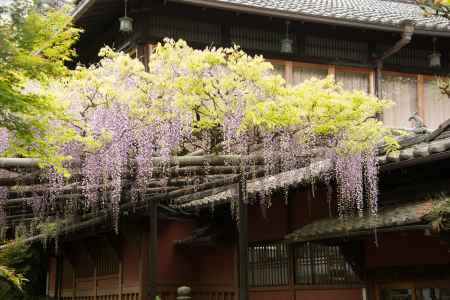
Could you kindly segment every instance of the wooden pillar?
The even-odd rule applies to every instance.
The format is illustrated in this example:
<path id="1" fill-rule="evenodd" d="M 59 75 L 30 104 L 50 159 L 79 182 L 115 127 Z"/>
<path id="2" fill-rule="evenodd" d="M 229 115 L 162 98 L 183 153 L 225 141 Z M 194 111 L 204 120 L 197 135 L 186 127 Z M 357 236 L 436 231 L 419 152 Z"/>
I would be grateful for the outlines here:
<path id="1" fill-rule="evenodd" d="M 146 235 L 144 231 L 141 231 L 140 233 L 139 248 L 140 246 L 139 253 L 139 263 L 138 267 L 139 281 L 139 295 L 138 299 L 140 300 L 144 300 L 144 298 L 147 294 L 147 288 L 146 275 L 145 270 L 147 269 L 148 263 L 147 256 L 146 247 L 148 243 L 148 238 L 146 238 Z"/>
<path id="2" fill-rule="evenodd" d="M 60 290 L 60 286 L 62 274 L 61 269 L 62 268 L 61 263 L 61 255 L 59 252 L 56 257 L 56 261 L 55 280 L 54 298 L 59 300 Z"/>
<path id="3" fill-rule="evenodd" d="M 149 289 L 149 300 L 155 300 L 157 295 L 157 281 L 158 259 L 158 238 L 157 234 L 158 216 L 158 201 L 151 201 L 149 204 L 149 208 L 150 212 L 149 217 L 149 275 L 149 283 L 148 281 Z"/>
<path id="4" fill-rule="evenodd" d="M 140 61 L 144 64 L 145 71 L 149 72 L 148 66 L 150 53 L 151 49 L 151 45 L 149 44 L 141 44 L 137 46 L 137 56 Z"/>
<path id="5" fill-rule="evenodd" d="M 248 283 L 248 205 L 246 199 L 245 201 L 246 185 L 242 178 L 239 182 L 239 300 L 248 300 L 248 290 L 249 292 Z"/>
<path id="6" fill-rule="evenodd" d="M 422 75 L 418 75 L 417 78 L 417 112 L 419 116 L 423 119 L 424 123 L 426 123 L 425 114 L 425 97 L 424 80 L 424 76 Z"/>
<path id="7" fill-rule="evenodd" d="M 75 300 L 77 296 L 77 288 L 76 273 L 75 268 L 76 267 L 72 266 L 73 272 L 73 277 L 72 290 L 72 294 L 73 300 Z"/>
<path id="8" fill-rule="evenodd" d="M 94 267 L 93 281 L 94 285 L 94 298 L 92 299 L 97 300 L 97 267 L 95 264 Z"/>
<path id="9" fill-rule="evenodd" d="M 328 75 L 330 75 L 334 77 L 335 80 L 336 78 L 336 66 L 334 65 L 329 65 L 328 68 Z"/>
<path id="10" fill-rule="evenodd" d="M 118 283 L 118 300 L 122 300 L 123 288 L 123 265 L 122 258 L 119 263 Z"/>
<path id="11" fill-rule="evenodd" d="M 369 75 L 369 94 L 371 95 L 375 95 L 376 91 L 375 92 L 376 88 L 375 89 L 376 82 L 374 81 L 376 81 L 375 77 L 376 75 L 374 70 L 370 70 Z"/>
<path id="12" fill-rule="evenodd" d="M 287 83 L 292 84 L 293 84 L 293 62 L 291 61 L 286 61 L 285 64 L 285 79 Z"/>

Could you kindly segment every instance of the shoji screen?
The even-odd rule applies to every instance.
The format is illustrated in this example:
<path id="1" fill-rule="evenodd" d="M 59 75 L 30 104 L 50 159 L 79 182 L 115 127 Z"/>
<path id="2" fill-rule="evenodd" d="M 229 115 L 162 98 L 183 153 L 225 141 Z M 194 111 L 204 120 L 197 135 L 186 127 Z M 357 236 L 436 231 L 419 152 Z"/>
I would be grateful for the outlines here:
<path id="1" fill-rule="evenodd" d="M 293 84 L 299 84 L 309 79 L 314 78 L 322 79 L 326 77 L 328 73 L 328 69 L 325 67 L 317 66 L 317 67 L 310 65 L 312 66 L 306 65 L 294 65 L 293 68 Z"/>
<path id="2" fill-rule="evenodd" d="M 359 72 L 348 70 L 336 70 L 336 82 L 342 84 L 345 89 L 350 90 L 360 90 L 369 93 L 369 74 L 364 72 Z"/>
<path id="3" fill-rule="evenodd" d="M 417 95 L 417 81 L 415 77 L 409 77 L 405 76 L 384 74 L 381 86 L 382 90 L 382 98 L 392 100 L 396 105 L 384 111 L 383 118 L 384 122 L 387 126 L 397 128 L 410 128 L 411 124 L 408 120 L 411 115 L 416 111 Z"/>
<path id="4" fill-rule="evenodd" d="M 285 78 L 285 65 L 280 63 L 272 62 L 272 63 L 274 67 L 274 72 L 280 75 L 284 78 Z"/>
<path id="5" fill-rule="evenodd" d="M 436 129 L 442 123 L 450 118 L 450 98 L 446 95 L 442 94 L 438 88 L 436 80 L 424 80 L 424 119 L 426 126 L 430 129 Z"/>

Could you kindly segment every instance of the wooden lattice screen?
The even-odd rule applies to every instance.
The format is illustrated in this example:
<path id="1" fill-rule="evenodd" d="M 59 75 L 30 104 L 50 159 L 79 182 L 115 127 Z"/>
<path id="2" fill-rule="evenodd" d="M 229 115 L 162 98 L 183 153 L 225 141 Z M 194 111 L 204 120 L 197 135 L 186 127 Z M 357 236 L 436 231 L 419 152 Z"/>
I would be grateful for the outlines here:
<path id="1" fill-rule="evenodd" d="M 390 57 L 386 59 L 385 63 L 386 65 L 405 66 L 413 67 L 418 68 L 429 68 L 429 62 L 428 55 L 430 54 L 430 50 L 419 49 L 409 46 L 405 46 L 407 47 L 402 48 L 399 52 Z M 383 45 L 378 47 L 378 52 L 382 52 L 383 50 L 387 49 L 393 45 Z"/>
<path id="2" fill-rule="evenodd" d="M 304 42 L 304 51 L 303 55 L 307 57 L 327 58 L 335 60 L 337 59 L 352 62 L 357 62 L 361 63 L 366 62 L 369 56 L 368 43 L 362 42 L 342 40 L 333 39 L 313 36 L 306 36 Z"/>
<path id="3" fill-rule="evenodd" d="M 238 26 L 230 27 L 230 36 L 231 42 L 242 47 L 242 48 L 247 49 L 266 51 L 273 52 L 280 52 L 280 41 L 284 38 L 283 33 L 279 32 L 274 32 L 255 29 L 246 28 Z"/>
<path id="4" fill-rule="evenodd" d="M 335 285 L 358 284 L 360 281 L 352 269 L 349 263 L 346 262 L 338 246 L 327 246 L 311 243 L 305 243 L 295 246 L 294 250 L 295 260 L 295 278 L 296 284 L 305 285 Z"/>
<path id="5" fill-rule="evenodd" d="M 111 249 L 111 247 L 104 246 L 100 246 L 96 251 L 96 262 L 97 274 L 98 276 L 114 274 L 118 273 L 119 269 L 119 261 L 116 254 L 115 254 L 113 249 Z"/>
<path id="6" fill-rule="evenodd" d="M 214 24 L 186 19 L 178 19 L 162 16 L 152 16 L 150 20 L 150 35 L 159 38 L 164 38 L 168 37 L 176 39 L 182 38 L 190 42 L 196 42 L 211 45 L 220 45 L 222 40 L 221 27 L 219 24 Z"/>
<path id="7" fill-rule="evenodd" d="M 288 245 L 283 242 L 265 242 L 251 245 L 249 248 L 249 286 L 253 287 L 280 286 L 287 285 L 289 281 L 289 272 L 288 261 L 289 257 L 288 252 Z"/>

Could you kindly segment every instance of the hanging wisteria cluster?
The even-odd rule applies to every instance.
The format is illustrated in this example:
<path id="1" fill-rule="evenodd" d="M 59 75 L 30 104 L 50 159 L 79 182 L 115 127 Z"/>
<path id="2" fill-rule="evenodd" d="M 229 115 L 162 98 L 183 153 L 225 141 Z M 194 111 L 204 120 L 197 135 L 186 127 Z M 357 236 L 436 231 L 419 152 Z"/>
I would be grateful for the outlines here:
<path id="1" fill-rule="evenodd" d="M 335 84 L 332 78 L 324 80 L 310 80 L 299 86 L 287 86 L 283 79 L 274 73 L 272 65 L 259 56 L 253 57 L 247 55 L 238 48 L 194 50 L 183 41 L 166 40 L 151 54 L 148 73 L 139 61 L 107 48 L 101 51 L 101 62 L 88 68 L 80 67 L 69 77 L 38 92 L 55 97 L 65 104 L 70 118 L 69 124 L 77 133 L 76 137 L 60 146 L 61 156 L 67 158 L 61 166 L 47 166 L 48 189 L 45 197 L 36 197 L 31 205 L 35 215 L 89 213 L 105 210 L 111 211 L 116 229 L 121 205 L 127 202 L 144 203 L 149 192 L 155 190 L 166 193 L 170 191 L 171 174 L 179 169 L 177 157 L 184 156 L 188 159 L 201 155 L 204 159 L 202 167 L 205 175 L 209 175 L 211 157 L 225 157 L 222 166 L 235 168 L 234 174 L 241 174 L 241 180 L 277 174 L 303 167 L 319 159 L 334 159 L 339 198 L 338 212 L 343 215 L 351 211 L 376 213 L 377 181 L 377 169 L 374 148 L 387 132 L 374 116 L 389 104 L 362 93 L 345 91 Z M 194 173 L 184 177 L 186 187 L 194 185 L 193 194 L 197 191 L 196 186 L 209 182 L 212 176 L 193 183 Z M 261 188 L 260 200 L 266 205 L 270 202 L 271 188 Z M 5 149 L 7 131 L 0 129 L 0 152 Z M 74 197 L 65 197 L 64 205 L 57 205 L 61 195 L 66 194 L 69 189 Z M 261 184 L 273 185 L 273 178 L 266 181 L 262 179 Z"/>

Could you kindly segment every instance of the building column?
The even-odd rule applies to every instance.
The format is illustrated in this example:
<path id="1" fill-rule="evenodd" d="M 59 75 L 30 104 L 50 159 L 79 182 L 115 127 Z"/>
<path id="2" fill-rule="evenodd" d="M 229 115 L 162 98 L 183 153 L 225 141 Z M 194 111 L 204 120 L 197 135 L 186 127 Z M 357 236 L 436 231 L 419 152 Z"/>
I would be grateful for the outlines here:
<path id="1" fill-rule="evenodd" d="M 150 213 L 149 214 L 149 267 L 149 287 L 148 292 L 149 296 L 149 300 L 155 300 L 157 295 L 157 281 L 158 259 L 158 233 L 157 235 L 158 227 L 158 201 L 152 200 L 154 201 L 150 201 L 149 206 Z"/>
<path id="2" fill-rule="evenodd" d="M 239 234 L 239 300 L 248 300 L 249 289 L 248 286 L 248 227 L 248 204 L 245 198 L 246 188 L 246 184 L 242 178 L 239 182 L 239 218 L 238 222 Z"/>

